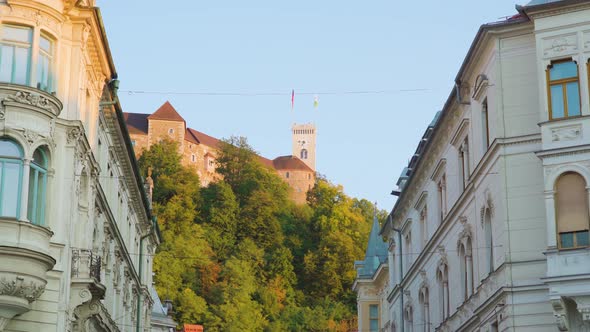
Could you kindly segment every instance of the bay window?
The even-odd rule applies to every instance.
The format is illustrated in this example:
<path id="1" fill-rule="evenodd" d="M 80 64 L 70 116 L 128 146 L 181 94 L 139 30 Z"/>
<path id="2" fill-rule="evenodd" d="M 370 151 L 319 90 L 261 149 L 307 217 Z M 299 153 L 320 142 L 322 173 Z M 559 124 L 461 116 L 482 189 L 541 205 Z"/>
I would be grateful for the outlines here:
<path id="1" fill-rule="evenodd" d="M 575 61 L 568 59 L 553 62 L 547 69 L 547 74 L 549 110 L 549 119 L 557 119 L 577 116 L 581 115 L 580 108 L 580 96 L 579 83 L 578 66 Z"/>
<path id="2" fill-rule="evenodd" d="M 48 35 L 36 28 L 6 24 L 0 25 L 0 82 L 18 84 L 32 86 L 48 92 L 52 92 L 54 88 L 54 79 L 53 68 L 55 48 L 55 43 Z"/>
<path id="3" fill-rule="evenodd" d="M 23 165 L 23 152 L 19 145 L 12 140 L 1 138 L 0 141 L 0 216 L 5 217 L 20 218 L 20 202 L 21 184 Z"/>
<path id="4" fill-rule="evenodd" d="M 31 56 L 32 34 L 33 30 L 31 28 L 7 25 L 3 25 L 1 30 L 0 65 L 0 81 L 25 85 L 29 85 L 29 79 Z"/>
<path id="5" fill-rule="evenodd" d="M 27 213 L 27 219 L 32 223 L 38 225 L 44 225 L 48 162 L 47 155 L 45 148 L 38 148 L 33 154 L 32 160 L 26 159 L 21 146 L 11 139 L 5 137 L 0 139 L 0 217 L 8 218 L 12 218 L 20 220 L 24 218 L 24 214 Z"/>
<path id="6" fill-rule="evenodd" d="M 40 225 L 44 225 L 45 205 L 45 197 L 47 182 L 47 161 L 45 153 L 40 147 L 34 153 L 32 162 L 30 164 L 29 182 L 28 201 L 28 207 L 27 214 L 28 220 L 35 224 Z"/>
<path id="7" fill-rule="evenodd" d="M 44 35 L 41 35 L 39 41 L 39 54 L 37 68 L 37 88 L 46 91 L 50 92 L 52 88 L 52 74 L 51 67 L 53 60 L 53 44 L 50 38 Z"/>

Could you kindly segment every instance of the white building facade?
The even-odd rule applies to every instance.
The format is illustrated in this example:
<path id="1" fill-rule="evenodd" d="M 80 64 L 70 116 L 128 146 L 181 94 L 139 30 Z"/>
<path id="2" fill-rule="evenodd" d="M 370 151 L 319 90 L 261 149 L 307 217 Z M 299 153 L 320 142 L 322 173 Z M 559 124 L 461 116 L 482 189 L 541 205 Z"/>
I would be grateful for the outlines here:
<path id="1" fill-rule="evenodd" d="M 504 21 L 481 26 L 456 78 L 456 86 L 444 107 L 427 129 L 414 155 L 399 180 L 398 200 L 381 232 L 390 239 L 388 263 L 389 269 L 386 308 L 379 308 L 387 315 L 379 322 L 381 331 L 590 331 L 590 253 L 589 249 L 590 127 L 589 61 L 590 57 L 590 2 L 575 0 L 537 0 L 518 8 L 518 14 Z"/>
<path id="2" fill-rule="evenodd" d="M 116 95 L 117 77 L 100 15 L 94 0 L 3 0 L 0 6 L 0 331 L 149 331 L 153 301 L 150 292 L 152 284 L 152 259 L 160 238 L 151 214 L 149 198 L 145 192 Z"/>

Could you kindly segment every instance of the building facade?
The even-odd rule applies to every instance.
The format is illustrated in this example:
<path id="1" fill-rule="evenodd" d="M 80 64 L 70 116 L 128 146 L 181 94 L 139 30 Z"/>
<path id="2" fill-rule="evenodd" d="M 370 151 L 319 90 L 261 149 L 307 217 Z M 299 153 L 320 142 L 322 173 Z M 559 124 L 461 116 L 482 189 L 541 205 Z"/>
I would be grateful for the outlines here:
<path id="1" fill-rule="evenodd" d="M 202 187 L 221 178 L 216 171 L 216 160 L 219 153 L 220 143 L 218 139 L 186 126 L 186 121 L 169 102 L 166 102 L 152 114 L 136 113 L 124 113 L 125 120 L 128 127 L 137 158 L 147 149 L 166 138 L 178 143 L 183 165 L 194 169 L 199 176 Z M 290 196 L 296 203 L 301 204 L 306 203 L 306 194 L 315 185 L 316 128 L 313 124 L 294 124 L 292 128 L 292 155 L 278 157 L 271 160 L 258 155 L 259 162 L 275 171 L 292 188 Z"/>
<path id="2" fill-rule="evenodd" d="M 152 284 L 152 258 L 159 241 L 158 231 L 150 212 L 150 203 L 138 170 L 116 92 L 118 83 L 100 13 L 93 0 L 0 0 L 0 331 L 72 331 L 151 331 L 151 316 L 153 301 L 150 291 Z"/>
<path id="3" fill-rule="evenodd" d="M 389 240 L 387 301 L 378 309 L 386 313 L 378 329 L 393 331 L 590 331 L 589 185 L 590 177 L 590 102 L 589 78 L 590 40 L 590 2 L 574 0 L 535 0 L 524 6 L 517 6 L 518 13 L 504 21 L 482 25 L 456 77 L 456 85 L 443 108 L 425 132 L 411 161 L 398 180 L 397 201 L 381 231 Z"/>

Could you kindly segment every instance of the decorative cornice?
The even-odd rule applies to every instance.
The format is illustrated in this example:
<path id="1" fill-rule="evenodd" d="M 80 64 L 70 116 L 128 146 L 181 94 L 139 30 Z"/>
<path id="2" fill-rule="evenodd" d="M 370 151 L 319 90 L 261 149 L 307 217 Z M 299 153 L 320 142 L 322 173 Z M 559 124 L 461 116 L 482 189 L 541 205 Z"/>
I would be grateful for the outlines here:
<path id="1" fill-rule="evenodd" d="M 18 106 L 23 106 L 48 112 L 53 117 L 57 117 L 61 112 L 63 105 L 56 97 L 40 90 L 26 86 L 6 83 L 0 83 L 0 100 L 3 106 L 11 105 Z"/>

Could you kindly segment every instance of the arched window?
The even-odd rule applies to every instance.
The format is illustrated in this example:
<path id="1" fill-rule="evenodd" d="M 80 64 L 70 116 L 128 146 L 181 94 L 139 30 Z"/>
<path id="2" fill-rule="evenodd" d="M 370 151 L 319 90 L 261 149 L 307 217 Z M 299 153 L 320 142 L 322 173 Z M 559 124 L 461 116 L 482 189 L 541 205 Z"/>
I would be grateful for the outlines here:
<path id="1" fill-rule="evenodd" d="M 405 327 L 405 331 L 408 332 L 413 332 L 413 309 L 411 305 L 410 305 L 405 308 L 405 316 L 404 318 L 406 326 Z"/>
<path id="2" fill-rule="evenodd" d="M 485 244 L 485 248 L 487 263 L 486 269 L 488 274 L 494 272 L 494 249 L 493 236 L 491 220 L 490 210 L 486 208 L 484 215 L 484 226 Z"/>
<path id="3" fill-rule="evenodd" d="M 4 138 L 0 138 L 0 216 L 7 217 L 20 218 L 21 191 L 22 181 L 23 159 L 23 153 L 21 147 L 15 142 L 9 139 Z"/>
<path id="4" fill-rule="evenodd" d="M 462 292 L 463 296 L 463 300 L 465 301 L 472 295 L 474 291 L 473 274 L 472 251 L 471 244 L 471 240 L 469 237 L 459 246 L 459 251 L 460 267 Z"/>
<path id="5" fill-rule="evenodd" d="M 449 297 L 448 272 L 448 268 L 446 263 L 441 263 L 438 268 L 437 275 L 437 280 L 439 284 L 439 306 L 441 310 L 441 322 L 445 321 L 445 319 L 449 317 L 449 310 L 450 306 Z"/>
<path id="6" fill-rule="evenodd" d="M 567 172 L 560 176 L 556 182 L 555 187 L 555 205 L 557 223 L 558 243 L 560 248 L 572 248 L 587 247 L 589 244 L 589 213 L 588 196 L 586 188 L 586 181 L 580 174 L 572 172 Z"/>
<path id="7" fill-rule="evenodd" d="M 307 159 L 308 157 L 308 151 L 306 149 L 302 149 L 300 153 L 300 159 Z"/>
<path id="8" fill-rule="evenodd" d="M 419 299 L 421 306 L 422 312 L 421 312 L 423 323 L 423 331 L 425 332 L 429 332 L 431 323 L 430 321 L 429 304 L 429 291 L 427 287 L 424 287 L 420 290 Z"/>
<path id="9" fill-rule="evenodd" d="M 46 153 L 43 148 L 38 148 L 33 155 L 33 159 L 30 165 L 29 181 L 28 202 L 27 218 L 34 224 L 40 225 L 44 225 L 45 207 L 45 201 L 47 182 L 47 160 Z"/>

